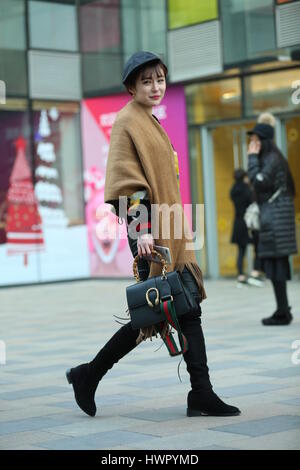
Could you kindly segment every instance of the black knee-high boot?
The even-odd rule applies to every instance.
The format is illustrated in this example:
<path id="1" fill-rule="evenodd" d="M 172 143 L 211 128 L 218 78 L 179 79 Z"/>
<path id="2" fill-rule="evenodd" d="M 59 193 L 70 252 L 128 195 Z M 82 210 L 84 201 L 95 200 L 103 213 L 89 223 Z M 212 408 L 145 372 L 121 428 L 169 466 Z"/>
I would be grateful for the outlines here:
<path id="1" fill-rule="evenodd" d="M 201 321 L 199 317 L 193 317 L 183 316 L 180 322 L 183 334 L 186 336 L 188 343 L 188 351 L 184 354 L 184 358 L 190 378 L 192 390 L 189 392 L 187 400 L 187 416 L 189 417 L 205 415 L 210 416 L 234 416 L 240 414 L 240 410 L 233 406 L 228 405 L 221 400 L 213 391 L 209 376 L 209 370 L 207 364 L 207 360 L 205 342 L 201 325 Z"/>
<path id="2" fill-rule="evenodd" d="M 95 416 L 97 410 L 95 402 L 95 393 L 99 382 L 109 369 L 123 357 L 137 346 L 136 342 L 139 332 L 138 330 L 132 330 L 130 322 L 119 329 L 99 352 L 91 362 L 80 365 L 74 368 L 69 369 L 66 373 L 68 381 L 73 387 L 76 401 L 79 407 L 86 413 L 91 416 Z"/>

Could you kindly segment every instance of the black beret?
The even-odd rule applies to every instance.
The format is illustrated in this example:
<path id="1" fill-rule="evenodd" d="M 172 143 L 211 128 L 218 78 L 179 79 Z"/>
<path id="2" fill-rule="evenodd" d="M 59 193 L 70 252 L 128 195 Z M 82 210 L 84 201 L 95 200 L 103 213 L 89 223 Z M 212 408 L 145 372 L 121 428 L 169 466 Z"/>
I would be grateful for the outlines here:
<path id="1" fill-rule="evenodd" d="M 161 61 L 160 57 L 153 53 L 145 51 L 140 51 L 136 53 L 135 53 L 129 58 L 124 67 L 123 73 L 122 76 L 122 83 L 124 84 L 131 74 L 135 71 L 141 66 L 147 63 L 158 61 Z"/>

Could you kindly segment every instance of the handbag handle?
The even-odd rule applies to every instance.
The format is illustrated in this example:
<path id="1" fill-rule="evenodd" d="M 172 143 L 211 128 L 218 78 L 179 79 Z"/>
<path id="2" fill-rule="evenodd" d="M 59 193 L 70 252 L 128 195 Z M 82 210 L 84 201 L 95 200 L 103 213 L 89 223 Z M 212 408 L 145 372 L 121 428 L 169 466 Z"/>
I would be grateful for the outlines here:
<path id="1" fill-rule="evenodd" d="M 162 277 L 164 278 L 166 277 L 166 273 L 168 269 L 167 267 L 167 263 L 166 261 L 160 253 L 153 249 L 151 251 L 152 254 L 156 254 L 160 260 L 160 262 L 162 266 Z M 135 278 L 137 282 L 140 282 L 140 279 L 138 269 L 138 260 L 141 258 L 140 255 L 136 255 L 133 262 L 133 273 Z"/>

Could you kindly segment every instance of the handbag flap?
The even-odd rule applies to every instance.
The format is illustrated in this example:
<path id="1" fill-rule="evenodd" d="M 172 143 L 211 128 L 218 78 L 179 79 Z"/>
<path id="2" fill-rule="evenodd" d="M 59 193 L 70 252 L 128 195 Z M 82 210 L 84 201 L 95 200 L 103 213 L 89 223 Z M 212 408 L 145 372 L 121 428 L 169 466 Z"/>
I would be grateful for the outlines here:
<path id="1" fill-rule="evenodd" d="M 148 291 L 148 296 L 150 301 L 154 304 L 157 294 L 154 289 L 158 289 L 159 295 L 159 302 L 163 296 L 170 294 L 174 295 L 179 294 L 182 290 L 182 286 L 177 271 L 172 272 L 167 274 L 167 280 L 163 279 L 162 276 L 158 276 L 150 278 L 146 280 L 132 285 L 127 287 L 126 290 L 127 301 L 129 310 L 134 309 L 147 304 L 146 293 Z M 149 291 L 149 289 L 153 289 L 154 290 Z"/>

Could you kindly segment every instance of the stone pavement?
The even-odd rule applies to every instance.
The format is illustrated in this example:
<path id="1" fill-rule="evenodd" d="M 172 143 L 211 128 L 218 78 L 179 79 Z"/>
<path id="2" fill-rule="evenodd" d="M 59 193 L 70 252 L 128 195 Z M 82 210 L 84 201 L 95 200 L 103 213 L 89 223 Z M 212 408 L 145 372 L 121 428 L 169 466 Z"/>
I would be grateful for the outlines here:
<path id="1" fill-rule="evenodd" d="M 206 281 L 208 298 L 203 304 L 203 325 L 206 341 L 211 378 L 216 392 L 226 401 L 239 407 L 243 413 L 237 417 L 210 417 L 186 418 L 186 397 L 189 390 L 189 380 L 184 361 L 180 367 L 182 384 L 177 377 L 178 358 L 169 357 L 165 345 L 155 352 L 162 342 L 158 339 L 143 343 L 106 374 L 97 391 L 98 414 L 93 418 L 87 416 L 75 405 L 72 389 L 65 379 L 65 369 L 90 360 L 118 327 L 113 318 L 113 314 L 123 316 L 126 308 L 125 286 L 131 284 L 132 280 L 94 280 L 78 282 L 0 289 L 0 344 L 3 363 L 6 346 L 6 363 L 0 366 L 0 449 L 162 449 L 166 450 L 187 449 L 300 449 L 300 363 L 300 309 L 300 290 L 298 281 L 289 283 L 289 295 L 295 319 L 291 325 L 280 327 L 263 327 L 259 319 L 274 312 L 272 288 L 268 281 L 263 289 L 245 286 L 238 290 L 233 280 Z M 292 348 L 292 343 L 298 339 L 298 350 Z"/>

